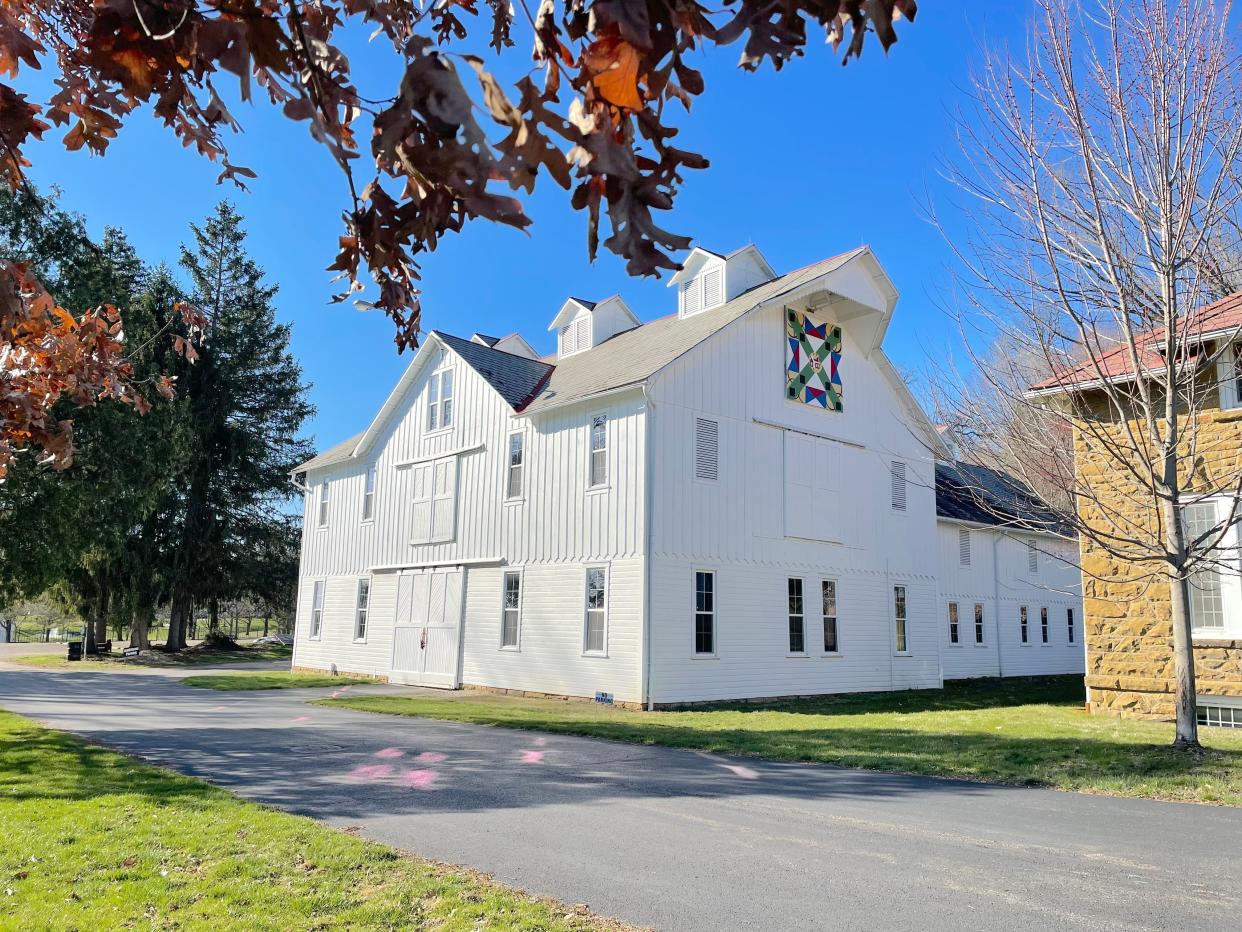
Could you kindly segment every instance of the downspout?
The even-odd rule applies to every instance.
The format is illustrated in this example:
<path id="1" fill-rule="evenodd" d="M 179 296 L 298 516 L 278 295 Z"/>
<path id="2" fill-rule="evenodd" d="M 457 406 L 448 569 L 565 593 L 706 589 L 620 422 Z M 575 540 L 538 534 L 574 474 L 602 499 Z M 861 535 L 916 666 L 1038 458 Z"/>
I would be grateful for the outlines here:
<path id="1" fill-rule="evenodd" d="M 998 532 L 992 532 L 992 544 L 994 593 L 993 606 L 995 637 L 998 665 L 998 677 L 1003 679 L 1003 647 L 1001 637 L 999 587 L 999 564 L 998 560 L 999 548 L 999 542 L 1002 535 Z"/>
<path id="2" fill-rule="evenodd" d="M 641 673 L 641 695 L 644 707 L 648 711 L 653 711 L 650 678 L 651 658 L 652 568 L 652 514 L 654 459 L 652 439 L 654 410 L 652 400 L 648 390 L 648 384 L 644 381 L 642 388 L 645 409 L 644 424 L 645 461 L 643 527 L 644 546 L 643 561 L 644 573 L 643 622 L 642 626 L 643 658 Z"/>

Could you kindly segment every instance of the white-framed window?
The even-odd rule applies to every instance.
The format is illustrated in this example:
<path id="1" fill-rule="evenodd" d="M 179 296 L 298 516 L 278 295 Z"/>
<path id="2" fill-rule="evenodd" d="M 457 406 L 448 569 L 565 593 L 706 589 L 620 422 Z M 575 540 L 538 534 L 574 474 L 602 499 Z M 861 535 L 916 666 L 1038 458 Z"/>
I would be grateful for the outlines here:
<path id="1" fill-rule="evenodd" d="M 522 497 L 523 493 L 524 465 L 524 432 L 516 431 L 509 434 L 508 443 L 508 456 L 505 494 L 507 499 L 517 499 Z"/>
<path id="2" fill-rule="evenodd" d="M 838 626 L 837 580 L 826 579 L 821 581 L 821 603 L 823 630 L 823 649 L 826 654 L 840 654 L 840 646 Z"/>
<path id="3" fill-rule="evenodd" d="M 374 517 L 374 507 L 377 479 L 377 467 L 371 465 L 366 472 L 364 482 L 364 493 L 362 507 L 362 521 L 371 521 Z"/>
<path id="4" fill-rule="evenodd" d="M 715 573 L 711 571 L 696 570 L 695 578 L 694 652 L 698 655 L 714 655 L 716 646 L 715 641 Z"/>
<path id="5" fill-rule="evenodd" d="M 1231 409 L 1242 407 L 1242 342 L 1236 342 L 1224 348 L 1217 361 L 1219 393 L 1219 404 L 1222 409 Z"/>
<path id="6" fill-rule="evenodd" d="M 1039 574 L 1039 554 L 1037 542 L 1033 539 L 1027 539 L 1027 556 L 1028 572 L 1033 575 Z"/>
<path id="7" fill-rule="evenodd" d="M 984 605 L 981 603 L 974 603 L 974 629 L 975 645 L 984 645 Z"/>
<path id="8" fill-rule="evenodd" d="M 893 589 L 894 633 L 894 646 L 897 653 L 902 654 L 908 653 L 908 619 L 907 590 L 904 585 L 895 585 Z"/>
<path id="9" fill-rule="evenodd" d="M 695 444 L 694 473 L 696 480 L 717 481 L 719 471 L 719 428 L 717 420 L 695 417 Z"/>
<path id="10" fill-rule="evenodd" d="M 960 642 L 958 602 L 948 602 L 948 618 L 949 640 L 952 645 L 958 645 Z"/>
<path id="11" fill-rule="evenodd" d="M 427 417 L 427 431 L 430 432 L 449 428 L 453 425 L 454 411 L 454 369 L 450 367 L 435 372 L 431 375 L 428 386 Z"/>
<path id="12" fill-rule="evenodd" d="M 589 449 L 589 468 L 588 485 L 593 488 L 602 487 L 608 483 L 608 474 L 607 451 L 608 446 L 607 429 L 608 418 L 604 413 L 592 417 L 590 424 Z"/>
<path id="13" fill-rule="evenodd" d="M 1068 607 L 1066 611 L 1067 635 L 1069 644 L 1075 644 L 1075 626 L 1074 611 L 1072 607 Z"/>
<path id="14" fill-rule="evenodd" d="M 971 540 L 971 530 L 962 528 L 958 531 L 959 565 L 964 566 L 970 566 L 972 561 Z"/>
<path id="15" fill-rule="evenodd" d="M 1207 535 L 1206 539 L 1197 545 L 1198 555 L 1207 559 L 1190 576 L 1190 609 L 1193 637 L 1214 639 L 1242 639 L 1242 577 L 1240 573 L 1239 526 L 1236 522 L 1221 535 L 1218 530 L 1230 519 L 1230 500 L 1226 498 L 1204 500 L 1183 506 L 1183 518 L 1188 546 L 1196 546 L 1195 541 Z M 1214 542 L 1215 548 L 1208 550 Z"/>
<path id="16" fill-rule="evenodd" d="M 1041 631 L 1041 640 L 1044 645 L 1049 644 L 1049 613 L 1047 607 L 1041 607 L 1040 611 Z"/>
<path id="17" fill-rule="evenodd" d="M 906 463 L 899 461 L 890 461 L 890 482 L 891 510 L 904 513 L 907 509 L 907 474 Z"/>
<path id="18" fill-rule="evenodd" d="M 502 587 L 502 610 L 500 644 L 501 649 L 517 650 L 520 644 L 520 624 L 522 597 L 522 580 L 520 571 L 507 571 L 503 574 Z"/>
<path id="19" fill-rule="evenodd" d="M 607 568 L 602 566 L 594 566 L 586 568 L 586 592 L 583 654 L 591 655 L 605 655 L 607 650 Z"/>
<path id="20" fill-rule="evenodd" d="M 1028 607 L 1024 605 L 1019 607 L 1020 637 L 1020 643 L 1025 644 L 1029 644 L 1029 626 Z"/>
<path id="21" fill-rule="evenodd" d="M 362 577 L 358 579 L 356 613 L 355 619 L 354 640 L 358 642 L 365 641 L 366 637 L 369 605 L 369 600 L 371 581 L 369 577 Z"/>
<path id="22" fill-rule="evenodd" d="M 787 582 L 788 600 L 788 640 L 789 654 L 800 654 L 805 653 L 805 625 L 803 589 L 803 580 L 798 577 L 790 577 Z"/>
<path id="23" fill-rule="evenodd" d="M 328 523 L 330 496 L 330 488 L 328 480 L 323 480 L 319 485 L 318 510 L 318 527 L 323 528 L 327 527 Z"/>
<path id="24" fill-rule="evenodd" d="M 313 587 L 313 594 L 309 638 L 313 640 L 321 639 L 322 628 L 325 580 L 315 580 Z"/>

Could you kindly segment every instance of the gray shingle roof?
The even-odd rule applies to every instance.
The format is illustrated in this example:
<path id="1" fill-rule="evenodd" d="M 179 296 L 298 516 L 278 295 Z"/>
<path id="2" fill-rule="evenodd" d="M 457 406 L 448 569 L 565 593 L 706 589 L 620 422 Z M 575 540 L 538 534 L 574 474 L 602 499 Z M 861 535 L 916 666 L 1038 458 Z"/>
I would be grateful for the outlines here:
<path id="1" fill-rule="evenodd" d="M 762 303 L 841 266 L 866 248 L 861 247 L 787 274 L 755 287 L 719 307 L 683 318 L 674 315 L 652 321 L 614 336 L 593 348 L 558 360 L 542 391 L 524 408 L 524 413 L 531 413 L 642 382 L 714 333 Z"/>
<path id="2" fill-rule="evenodd" d="M 936 463 L 936 505 L 938 517 L 958 520 L 985 525 L 1066 535 L 1071 533 L 1056 514 L 1032 489 L 1009 474 L 976 464 L 959 463 Z"/>
<path id="3" fill-rule="evenodd" d="M 457 354 L 494 388 L 512 408 L 518 409 L 530 399 L 543 382 L 553 367 L 547 363 L 503 351 L 439 331 L 432 332 Z"/>
<path id="4" fill-rule="evenodd" d="M 302 472 L 335 464 L 349 459 L 350 453 L 364 434 L 360 433 L 328 449 L 297 467 L 293 472 Z"/>

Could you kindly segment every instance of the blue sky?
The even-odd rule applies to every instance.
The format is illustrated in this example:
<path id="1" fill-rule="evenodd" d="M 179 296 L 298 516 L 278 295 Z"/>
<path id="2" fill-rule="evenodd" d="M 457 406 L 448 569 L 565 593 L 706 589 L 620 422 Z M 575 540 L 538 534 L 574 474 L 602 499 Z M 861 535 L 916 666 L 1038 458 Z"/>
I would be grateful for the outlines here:
<path id="1" fill-rule="evenodd" d="M 678 144 L 709 156 L 711 168 L 688 175 L 675 208 L 662 224 L 720 252 L 754 241 L 779 273 L 866 242 L 872 245 L 903 295 L 885 345 L 899 368 L 924 371 L 957 339 L 954 326 L 937 309 L 937 296 L 951 285 L 951 255 L 921 209 L 929 198 L 945 211 L 953 194 L 936 174 L 938 161 L 953 155 L 952 111 L 965 103 L 969 73 L 985 44 L 1022 43 L 1030 3 L 928 3 L 915 24 L 899 23 L 900 42 L 887 57 L 871 42 L 861 59 L 843 68 L 828 47 L 813 41 L 807 56 L 781 70 L 749 74 L 736 69 L 737 46 L 700 55 L 708 89 L 690 113 L 673 117 L 684 129 Z M 334 288 L 324 269 L 332 260 L 346 198 L 345 182 L 327 154 L 296 126 L 262 103 L 234 110 L 246 132 L 231 142 L 233 160 L 259 172 L 248 194 L 215 183 L 218 167 L 186 150 L 146 113 L 134 116 L 103 158 L 63 151 L 58 131 L 29 149 L 36 184 L 61 187 L 64 207 L 84 214 L 93 233 L 110 224 L 124 229 L 146 261 L 174 263 L 191 221 L 203 217 L 221 196 L 232 198 L 246 217 L 252 253 L 279 287 L 281 318 L 294 321 L 293 348 L 310 382 L 318 413 L 308 428 L 322 449 L 363 428 L 409 361 L 394 352 L 391 324 L 382 315 L 328 303 Z M 585 258 L 585 217 L 569 209 L 566 193 L 547 182 L 526 205 L 535 222 L 527 234 L 478 222 L 445 241 L 424 263 L 424 329 L 502 334 L 518 329 L 541 353 L 554 348 L 546 326 L 569 294 L 595 299 L 619 292 L 644 321 L 675 310 L 675 297 L 662 280 L 628 278 L 621 260 L 605 252 L 593 266 Z M 392 58 L 383 47 L 349 49 L 362 92 L 390 87 Z M 527 62 L 528 36 L 518 34 L 518 46 L 497 74 L 507 78 Z M 19 86 L 38 101 L 42 90 L 25 72 Z"/>

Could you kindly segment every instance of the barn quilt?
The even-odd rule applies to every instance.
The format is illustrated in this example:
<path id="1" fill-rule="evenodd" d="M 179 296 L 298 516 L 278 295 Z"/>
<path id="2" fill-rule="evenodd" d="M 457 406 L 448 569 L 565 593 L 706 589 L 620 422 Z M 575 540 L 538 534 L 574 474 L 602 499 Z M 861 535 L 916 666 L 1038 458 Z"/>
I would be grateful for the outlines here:
<path id="1" fill-rule="evenodd" d="M 786 398 L 838 412 L 843 411 L 842 394 L 842 383 L 839 370 L 842 346 L 842 333 L 840 327 L 829 327 L 828 323 L 815 321 L 812 317 L 792 309 L 786 309 L 786 334 L 787 338 L 786 369 Z"/>

